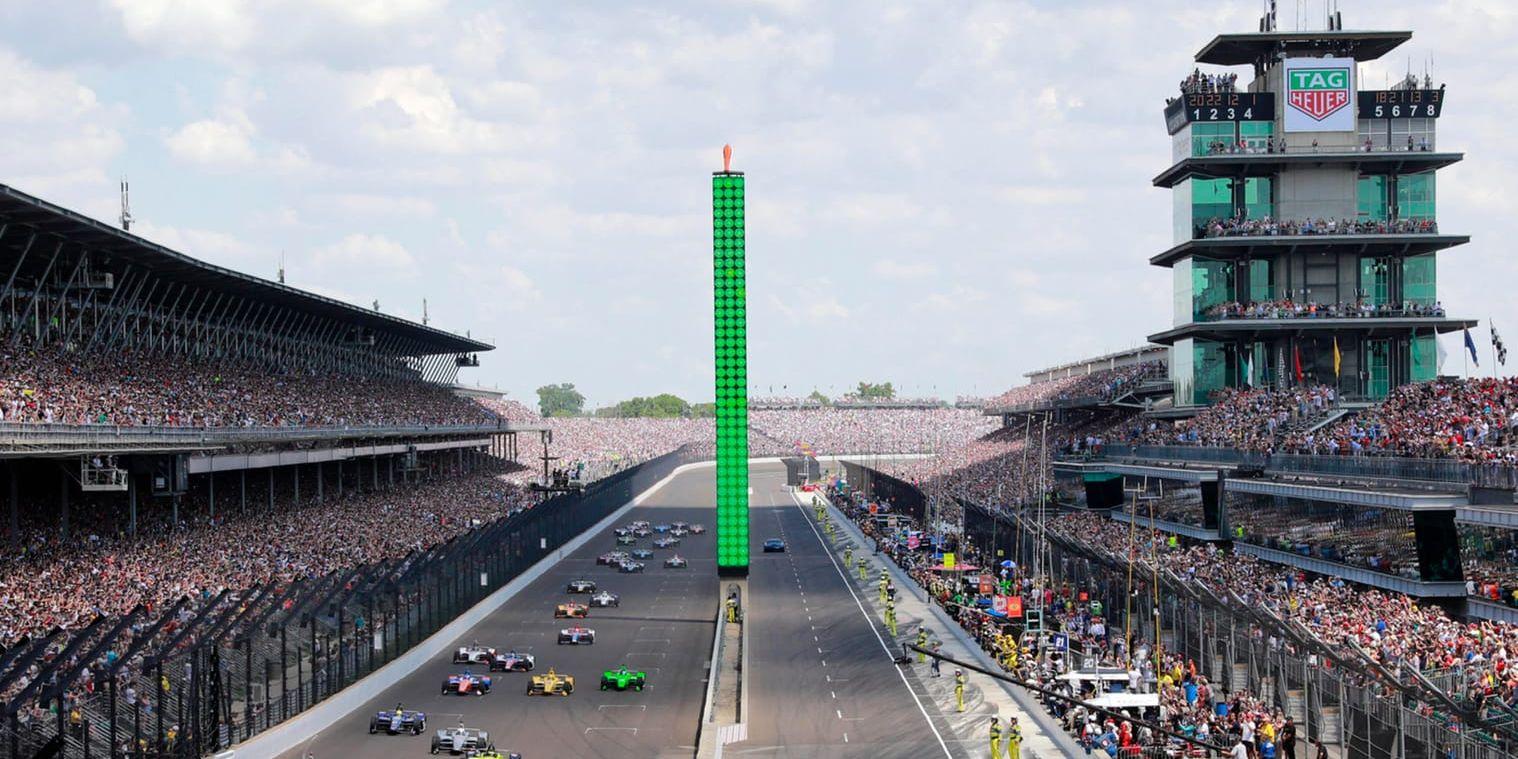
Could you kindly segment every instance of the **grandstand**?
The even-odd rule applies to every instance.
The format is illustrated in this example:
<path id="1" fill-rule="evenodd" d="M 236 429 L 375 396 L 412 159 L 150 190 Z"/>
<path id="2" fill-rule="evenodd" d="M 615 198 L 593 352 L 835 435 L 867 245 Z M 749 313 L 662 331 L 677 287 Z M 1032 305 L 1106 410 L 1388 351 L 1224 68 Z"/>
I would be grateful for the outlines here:
<path id="1" fill-rule="evenodd" d="M 481 527 L 519 518 L 537 499 L 502 477 L 517 470 L 517 434 L 542 432 L 530 419 L 505 419 L 452 389 L 462 368 L 475 366 L 491 344 L 212 265 L 0 185 L 0 455 L 4 460 L 7 553 L 0 571 L 0 757 L 63 749 L 71 756 L 168 755 L 179 745 L 210 749 L 289 716 L 327 693 L 317 678 L 343 680 L 359 662 L 332 656 L 371 626 L 399 635 L 422 634 L 404 590 L 408 573 L 444 560 L 440 547 Z"/>

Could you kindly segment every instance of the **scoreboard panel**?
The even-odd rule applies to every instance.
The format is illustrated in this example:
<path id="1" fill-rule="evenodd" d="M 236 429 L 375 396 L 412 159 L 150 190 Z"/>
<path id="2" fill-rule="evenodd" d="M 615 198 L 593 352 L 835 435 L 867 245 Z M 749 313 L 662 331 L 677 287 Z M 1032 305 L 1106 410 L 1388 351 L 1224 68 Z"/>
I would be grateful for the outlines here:
<path id="1" fill-rule="evenodd" d="M 1174 134 L 1189 123 L 1204 122 L 1274 121 L 1276 115 L 1276 99 L 1274 93 L 1262 92 L 1235 92 L 1231 93 L 1206 93 L 1186 94 L 1170 103 L 1165 111 L 1167 126 L 1170 134 Z"/>
<path id="2" fill-rule="evenodd" d="M 1442 111 L 1444 89 L 1420 90 L 1398 90 L 1362 91 L 1358 93 L 1358 117 L 1362 119 L 1428 118 L 1438 118 Z"/>

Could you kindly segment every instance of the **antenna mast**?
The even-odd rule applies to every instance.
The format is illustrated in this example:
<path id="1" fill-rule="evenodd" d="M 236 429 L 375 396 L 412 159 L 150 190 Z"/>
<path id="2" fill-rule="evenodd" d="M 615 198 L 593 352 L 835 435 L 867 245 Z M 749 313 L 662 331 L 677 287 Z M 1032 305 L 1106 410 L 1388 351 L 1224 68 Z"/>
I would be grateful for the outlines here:
<path id="1" fill-rule="evenodd" d="M 119 219 L 121 227 L 124 231 L 130 231 L 131 224 L 133 220 L 129 204 L 129 183 L 124 177 L 120 182 L 120 217 Z"/>

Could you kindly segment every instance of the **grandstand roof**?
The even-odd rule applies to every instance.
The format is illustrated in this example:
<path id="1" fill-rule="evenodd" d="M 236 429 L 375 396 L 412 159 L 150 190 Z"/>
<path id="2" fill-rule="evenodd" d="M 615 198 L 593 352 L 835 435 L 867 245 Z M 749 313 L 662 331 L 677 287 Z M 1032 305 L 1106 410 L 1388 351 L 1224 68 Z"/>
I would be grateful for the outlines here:
<path id="1" fill-rule="evenodd" d="M 1321 30 L 1253 32 L 1218 35 L 1196 54 L 1195 59 L 1198 63 L 1228 66 L 1250 64 L 1277 52 L 1295 55 L 1322 55 L 1331 53 L 1348 56 L 1362 62 L 1380 58 L 1412 37 L 1412 31 L 1379 31 Z"/>
<path id="2" fill-rule="evenodd" d="M 1084 374 L 1150 358 L 1157 360 L 1168 360 L 1168 348 L 1151 344 L 1147 344 L 1124 350 L 1093 357 L 1082 359 L 1024 373 L 1023 376 L 1036 382 L 1076 374 Z"/>
<path id="3" fill-rule="evenodd" d="M 372 330 L 376 333 L 400 337 L 421 345 L 424 355 L 488 351 L 495 347 L 487 343 L 208 263 L 0 183 L 0 228 L 25 228 L 56 239 L 59 244 L 74 245 L 111 257 L 103 271 L 120 276 L 125 265 L 152 272 L 159 277 Z M 25 244 L 25 237 L 10 234 L 0 241 L 0 257 L 14 259 Z"/>

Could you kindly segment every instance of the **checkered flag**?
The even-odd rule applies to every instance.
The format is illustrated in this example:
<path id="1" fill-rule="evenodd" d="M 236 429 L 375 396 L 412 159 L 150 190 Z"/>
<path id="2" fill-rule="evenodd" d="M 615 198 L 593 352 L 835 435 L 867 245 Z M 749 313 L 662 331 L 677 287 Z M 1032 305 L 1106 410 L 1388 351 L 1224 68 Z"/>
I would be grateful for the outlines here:
<path id="1" fill-rule="evenodd" d="M 1507 352 L 1504 344 L 1494 325 L 1490 326 L 1492 344 L 1498 363 L 1505 366 Z"/>

